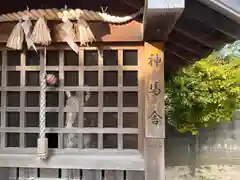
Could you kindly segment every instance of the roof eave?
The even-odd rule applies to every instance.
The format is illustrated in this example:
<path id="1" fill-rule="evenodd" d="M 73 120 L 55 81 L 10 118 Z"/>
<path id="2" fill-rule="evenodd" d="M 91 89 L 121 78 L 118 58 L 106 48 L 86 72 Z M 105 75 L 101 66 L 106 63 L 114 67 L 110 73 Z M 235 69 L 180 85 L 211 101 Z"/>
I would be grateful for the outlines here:
<path id="1" fill-rule="evenodd" d="M 239 13 L 232 8 L 223 3 L 218 0 L 197 0 L 200 1 L 202 3 L 203 3 L 222 14 L 231 19 L 240 24 L 240 13 Z"/>

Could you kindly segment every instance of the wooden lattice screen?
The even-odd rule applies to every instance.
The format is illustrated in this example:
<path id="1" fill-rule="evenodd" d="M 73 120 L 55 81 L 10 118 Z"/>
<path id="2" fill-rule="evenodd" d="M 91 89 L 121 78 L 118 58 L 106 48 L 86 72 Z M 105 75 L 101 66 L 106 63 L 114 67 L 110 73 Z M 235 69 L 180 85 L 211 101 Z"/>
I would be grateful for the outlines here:
<path id="1" fill-rule="evenodd" d="M 0 166 L 5 167 L 13 166 L 20 167 L 17 173 L 19 177 L 24 167 L 31 167 L 36 168 L 29 171 L 37 171 L 37 168 L 50 168 L 63 169 L 96 169 L 97 173 L 99 169 L 126 170 L 142 171 L 144 166 L 141 150 L 143 149 L 143 129 L 142 124 L 143 120 L 141 110 L 141 99 L 139 91 L 141 90 L 141 82 L 138 77 L 139 63 L 141 56 L 141 47 L 135 46 L 129 47 L 101 47 L 101 50 L 95 47 L 81 48 L 79 56 L 65 47 L 61 48 L 48 48 L 47 53 L 46 68 L 48 73 L 56 75 L 59 81 L 57 87 L 49 87 L 47 91 L 47 111 L 46 116 L 47 136 L 49 140 L 50 158 L 48 165 L 41 164 L 36 159 L 37 156 L 36 151 L 39 128 L 39 95 L 40 93 L 39 76 L 43 69 L 44 62 L 43 51 L 39 50 L 38 55 L 35 51 L 22 52 L 12 51 L 4 49 L 1 52 L 1 96 L 1 133 Z M 65 108 L 67 98 L 64 91 L 69 91 L 78 97 L 80 105 L 79 109 L 75 110 L 70 108 Z M 78 111 L 78 121 L 73 128 L 65 128 L 65 122 L 66 112 Z M 77 144 L 72 148 L 65 148 L 64 138 L 70 133 L 77 133 Z M 86 102 L 85 100 L 88 93 L 90 94 L 90 98 Z M 92 143 L 83 142 L 90 138 Z M 125 172 L 119 170 L 120 174 Z M 57 174 L 54 178 L 58 178 Z"/>
<path id="2" fill-rule="evenodd" d="M 131 171 L 111 170 L 91 170 L 61 169 L 48 169 L 40 168 L 42 169 L 28 168 L 0 168 L 1 178 L 4 178 L 4 180 L 144 180 L 144 175 L 143 171 Z"/>

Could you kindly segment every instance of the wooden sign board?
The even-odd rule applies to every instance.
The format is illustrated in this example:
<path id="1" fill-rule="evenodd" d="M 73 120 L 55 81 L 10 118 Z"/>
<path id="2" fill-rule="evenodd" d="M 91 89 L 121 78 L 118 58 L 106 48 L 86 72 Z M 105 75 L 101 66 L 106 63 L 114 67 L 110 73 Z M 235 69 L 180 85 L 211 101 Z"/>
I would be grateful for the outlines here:
<path id="1" fill-rule="evenodd" d="M 145 89 L 145 137 L 154 138 L 165 138 L 165 127 L 164 104 L 164 60 L 163 47 L 163 43 L 148 43 L 146 42 L 144 46 L 144 57 L 142 66 L 142 70 L 144 75 Z"/>

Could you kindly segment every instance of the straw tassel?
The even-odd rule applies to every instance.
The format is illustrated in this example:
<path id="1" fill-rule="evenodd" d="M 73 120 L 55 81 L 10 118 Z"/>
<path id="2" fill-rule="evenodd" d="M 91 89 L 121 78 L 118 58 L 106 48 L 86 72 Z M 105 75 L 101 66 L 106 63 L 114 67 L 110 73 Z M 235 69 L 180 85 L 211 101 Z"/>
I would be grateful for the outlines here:
<path id="1" fill-rule="evenodd" d="M 8 39 L 6 46 L 13 49 L 17 50 L 21 50 L 23 45 L 24 37 L 24 33 L 21 22 L 18 22 L 11 33 Z"/>
<path id="2" fill-rule="evenodd" d="M 95 41 L 95 38 L 88 24 L 83 18 L 79 18 L 77 24 L 77 28 L 79 35 L 79 41 L 81 46 L 85 46 L 94 41 Z"/>
<path id="3" fill-rule="evenodd" d="M 39 44 L 45 46 L 49 45 L 51 42 L 51 38 L 50 31 L 44 18 L 42 16 L 36 23 L 33 30 L 32 35 L 32 37 L 31 37 L 34 43 Z"/>

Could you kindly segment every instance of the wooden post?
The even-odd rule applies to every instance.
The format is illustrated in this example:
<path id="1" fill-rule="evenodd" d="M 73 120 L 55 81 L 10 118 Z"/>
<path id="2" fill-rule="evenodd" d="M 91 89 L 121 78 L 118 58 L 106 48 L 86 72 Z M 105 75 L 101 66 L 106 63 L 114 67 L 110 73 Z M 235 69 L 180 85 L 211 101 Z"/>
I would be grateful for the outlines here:
<path id="1" fill-rule="evenodd" d="M 144 76 L 143 78 L 145 83 L 145 143 L 144 147 L 145 165 L 146 171 L 145 180 L 165 180 L 165 171 L 164 148 L 165 128 L 164 105 L 164 66 L 163 43 L 155 43 L 145 42 L 144 47 L 144 57 L 142 65 L 142 68 Z"/>

